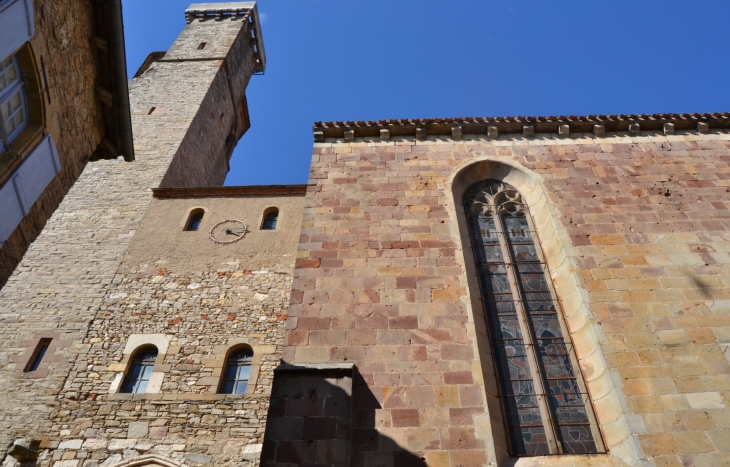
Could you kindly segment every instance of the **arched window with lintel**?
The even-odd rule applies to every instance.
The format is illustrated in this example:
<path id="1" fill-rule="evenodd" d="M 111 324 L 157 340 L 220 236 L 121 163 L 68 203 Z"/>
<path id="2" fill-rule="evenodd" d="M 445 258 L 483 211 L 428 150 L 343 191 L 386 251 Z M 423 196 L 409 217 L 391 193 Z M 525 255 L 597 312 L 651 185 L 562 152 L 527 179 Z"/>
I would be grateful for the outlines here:
<path id="1" fill-rule="evenodd" d="M 463 204 L 474 255 L 474 259 L 497 379 L 499 396 L 511 455 L 516 457 L 558 454 L 591 454 L 605 451 L 591 403 L 552 284 L 546 262 L 526 204 L 517 190 L 508 184 L 497 180 L 486 180 L 470 185 L 463 197 Z"/>
<path id="2" fill-rule="evenodd" d="M 268 207 L 264 212 L 261 226 L 261 230 L 276 230 L 278 221 L 279 213 L 279 209 L 275 207 Z"/>
<path id="3" fill-rule="evenodd" d="M 247 392 L 254 352 L 249 347 L 244 347 L 232 351 L 227 358 L 220 387 L 219 393 L 226 394 L 244 394 Z"/>
<path id="4" fill-rule="evenodd" d="M 197 231 L 199 230 L 203 220 L 205 212 L 203 208 L 197 208 L 190 211 L 188 218 L 185 225 L 185 231 Z"/>

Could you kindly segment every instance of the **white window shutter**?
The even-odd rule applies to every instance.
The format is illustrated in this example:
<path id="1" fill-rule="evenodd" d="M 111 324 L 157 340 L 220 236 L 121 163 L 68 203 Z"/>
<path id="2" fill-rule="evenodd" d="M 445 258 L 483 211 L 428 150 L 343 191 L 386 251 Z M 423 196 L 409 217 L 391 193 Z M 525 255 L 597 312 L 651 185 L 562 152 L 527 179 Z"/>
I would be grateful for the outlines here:
<path id="1" fill-rule="evenodd" d="M 30 40 L 34 33 L 34 18 L 32 0 L 8 0 L 4 1 L 0 0 L 0 60 L 3 60 L 11 55 L 26 42 Z"/>

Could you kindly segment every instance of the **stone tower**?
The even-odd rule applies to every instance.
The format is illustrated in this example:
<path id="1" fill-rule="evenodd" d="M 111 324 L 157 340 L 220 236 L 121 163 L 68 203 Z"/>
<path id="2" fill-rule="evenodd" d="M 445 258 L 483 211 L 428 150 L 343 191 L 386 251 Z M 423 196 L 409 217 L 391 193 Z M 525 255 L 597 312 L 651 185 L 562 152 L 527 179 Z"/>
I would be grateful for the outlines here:
<path id="1" fill-rule="evenodd" d="M 109 288 L 114 286 L 114 278 L 133 237 L 153 200 L 151 189 L 159 187 L 221 186 L 228 170 L 228 160 L 237 142 L 249 126 L 245 90 L 252 75 L 265 69 L 265 56 L 255 2 L 192 5 L 185 12 L 188 25 L 165 54 L 153 54 L 129 85 L 135 143 L 136 161 L 104 160 L 89 163 L 0 293 L 0 387 L 4 401 L 0 408 L 0 446 L 6 447 L 20 438 L 31 440 L 42 448 L 55 448 L 67 433 L 68 427 L 52 425 L 53 416 L 64 416 L 64 411 L 59 412 L 59 394 L 73 371 L 88 368 L 83 356 L 94 344 L 85 338 Z M 45 345 L 45 358 L 35 371 L 27 372 L 31 360 Z M 87 465 L 82 457 L 64 456 L 68 466 Z M 68 406 L 64 410 L 78 411 L 78 407 Z M 76 402 L 81 396 L 71 396 Z"/>

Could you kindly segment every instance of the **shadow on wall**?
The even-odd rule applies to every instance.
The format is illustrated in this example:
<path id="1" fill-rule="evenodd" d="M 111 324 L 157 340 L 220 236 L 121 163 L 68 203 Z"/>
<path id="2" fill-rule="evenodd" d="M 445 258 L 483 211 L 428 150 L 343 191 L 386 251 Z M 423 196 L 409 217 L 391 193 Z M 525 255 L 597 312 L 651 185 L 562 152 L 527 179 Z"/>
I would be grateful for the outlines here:
<path id="1" fill-rule="evenodd" d="M 261 460 L 261 467 L 418 467 L 427 467 L 426 463 L 422 457 L 401 447 L 392 439 L 379 433 L 376 427 L 376 410 L 383 408 L 354 366 L 333 368 L 314 368 L 289 365 L 282 361 L 275 374 Z"/>

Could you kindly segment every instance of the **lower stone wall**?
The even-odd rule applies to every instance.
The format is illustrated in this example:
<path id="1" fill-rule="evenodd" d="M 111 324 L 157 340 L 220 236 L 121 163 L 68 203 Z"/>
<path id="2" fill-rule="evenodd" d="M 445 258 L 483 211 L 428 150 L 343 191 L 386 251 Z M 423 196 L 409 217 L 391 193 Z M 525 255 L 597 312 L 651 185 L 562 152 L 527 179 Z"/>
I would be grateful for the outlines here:
<path id="1" fill-rule="evenodd" d="M 118 274 L 108 289 L 83 345 L 77 346 L 76 364 L 59 396 L 60 410 L 54 413 L 47 431 L 52 435 L 41 444 L 40 466 L 69 467 L 105 467 L 130 456 L 155 454 L 192 466 L 256 466 L 260 457 L 274 369 L 279 363 L 280 349 L 288 307 L 292 265 L 279 265 L 253 271 L 239 262 L 211 270 L 180 274 L 152 264 Z M 141 343 L 145 336 L 166 336 L 166 348 L 152 371 L 165 373 L 158 393 L 134 394 L 109 393 L 114 381 L 126 369 L 122 362 L 129 359 L 128 343 L 132 334 Z M 229 348 L 241 343 L 249 345 L 255 352 L 247 395 L 217 395 L 221 369 Z"/>

